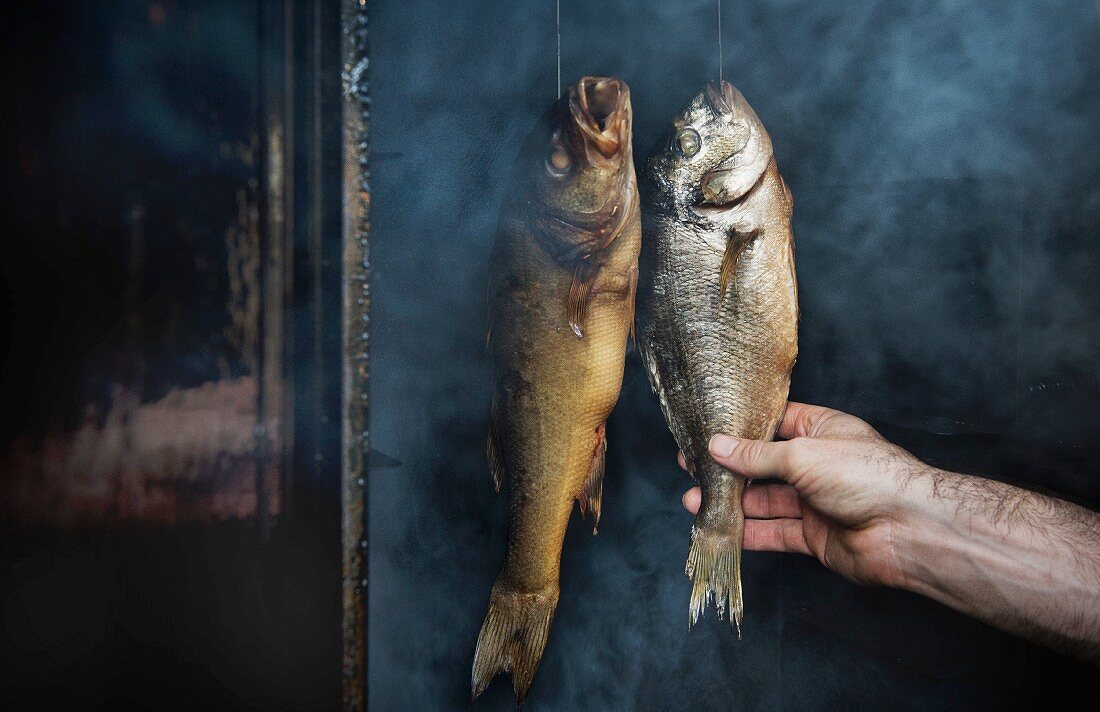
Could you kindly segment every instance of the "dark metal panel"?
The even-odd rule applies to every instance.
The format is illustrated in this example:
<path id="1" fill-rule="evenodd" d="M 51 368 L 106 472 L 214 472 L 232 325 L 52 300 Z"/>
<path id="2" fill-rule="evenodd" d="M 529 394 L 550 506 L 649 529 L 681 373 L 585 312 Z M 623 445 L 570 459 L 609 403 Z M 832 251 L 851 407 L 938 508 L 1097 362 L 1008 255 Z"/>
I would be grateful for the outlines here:
<path id="1" fill-rule="evenodd" d="M 4 11 L 11 39 L 2 55 L 16 126 L 0 138 L 17 159 L 4 166 L 0 206 L 10 233 L 0 250 L 0 312 L 17 318 L 0 333 L 5 411 L 0 431 L 0 600 L 39 602 L 17 610 L 17 639 L 0 647 L 0 700 L 18 687 L 42 709 L 66 709 L 56 689 L 98 706 L 120 702 L 161 709 L 237 708 L 335 709 L 341 703 L 341 482 L 363 462 L 344 464 L 344 356 L 344 158 L 342 6 L 290 0 L 155 0 L 109 5 L 87 2 Z M 87 619 L 102 631 L 68 654 L 71 664 L 27 657 L 24 648 L 63 621 Z"/>
<path id="2" fill-rule="evenodd" d="M 266 532 L 282 509 L 277 462 L 267 462 L 280 445 L 272 425 L 285 421 L 269 394 L 279 387 L 267 373 L 281 364 L 282 304 L 264 292 L 278 286 L 279 206 L 268 199 L 265 188 L 281 171 L 265 152 L 270 135 L 261 116 L 269 89 L 265 68 L 280 61 L 260 34 L 268 3 L 189 2 L 172 3 L 73 4 L 63 9 L 44 6 L 12 14 L 4 59 L 15 129 L 6 135 L 21 160 L 4 166 L 2 211 L 9 233 L 2 247 L 0 291 L 20 320 L 3 334 L 5 423 L 0 430 L 0 509 L 5 529 L 38 526 L 72 528 L 257 518 Z"/>

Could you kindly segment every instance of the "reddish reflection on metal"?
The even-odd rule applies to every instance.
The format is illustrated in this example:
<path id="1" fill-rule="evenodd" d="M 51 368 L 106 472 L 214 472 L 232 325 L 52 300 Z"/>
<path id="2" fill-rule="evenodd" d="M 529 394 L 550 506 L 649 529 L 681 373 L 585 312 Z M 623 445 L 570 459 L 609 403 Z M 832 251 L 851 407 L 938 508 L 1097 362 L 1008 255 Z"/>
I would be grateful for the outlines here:
<path id="1" fill-rule="evenodd" d="M 207 383 L 195 388 L 173 390 L 159 400 L 142 404 L 128 391 L 120 387 L 105 418 L 90 408 L 84 423 L 73 433 L 45 437 L 36 443 L 25 438 L 15 442 L 8 457 L 0 463 L 0 519 L 6 528 L 45 525 L 68 528 L 136 522 L 154 524 L 253 518 L 258 510 L 256 465 L 257 385 L 253 376 Z M 277 470 L 270 470 L 267 477 L 270 515 L 277 516 L 282 506 Z"/>

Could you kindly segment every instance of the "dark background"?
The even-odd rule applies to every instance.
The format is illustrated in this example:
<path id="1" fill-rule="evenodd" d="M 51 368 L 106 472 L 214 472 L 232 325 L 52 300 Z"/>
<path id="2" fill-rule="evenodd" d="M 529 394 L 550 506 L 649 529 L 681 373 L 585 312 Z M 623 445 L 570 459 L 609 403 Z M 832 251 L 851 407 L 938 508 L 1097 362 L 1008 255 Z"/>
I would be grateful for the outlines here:
<path id="1" fill-rule="evenodd" d="M 741 89 L 770 131 L 781 170 L 792 190 L 803 322 L 791 397 L 852 411 L 937 466 L 1023 483 L 1097 506 L 1100 364 L 1100 7 L 1093 1 L 1007 3 L 996 0 L 838 2 L 786 0 L 724 3 L 725 77 Z M 404 465 L 373 476 L 369 683 L 375 709 L 463 709 L 474 646 L 506 541 L 506 501 L 494 495 L 483 455 L 489 397 L 483 300 L 487 258 L 508 172 L 522 139 L 555 96 L 554 2 L 373 3 L 374 306 L 373 442 Z M 529 709 L 1023 709 L 1056 706 L 1095 678 L 1095 671 L 905 593 L 854 587 L 805 557 L 748 553 L 744 565 L 746 611 L 743 641 L 711 614 L 689 634 L 684 562 L 691 519 L 678 501 L 689 482 L 674 464 L 675 448 L 635 355 L 630 356 L 621 400 L 611 418 L 604 513 L 598 538 L 575 516 L 564 546 L 561 604 L 528 702 Z M 563 80 L 586 74 L 616 74 L 632 87 L 639 163 L 673 115 L 717 73 L 713 1 L 562 1 Z M 507 677 L 493 684 L 474 709 L 512 709 Z"/>

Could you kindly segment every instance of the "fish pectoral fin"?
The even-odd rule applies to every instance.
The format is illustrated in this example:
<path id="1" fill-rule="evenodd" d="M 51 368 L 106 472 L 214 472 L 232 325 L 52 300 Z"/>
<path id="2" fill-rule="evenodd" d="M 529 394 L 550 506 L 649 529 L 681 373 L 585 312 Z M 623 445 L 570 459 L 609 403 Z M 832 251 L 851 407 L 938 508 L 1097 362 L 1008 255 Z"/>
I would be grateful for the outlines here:
<path id="1" fill-rule="evenodd" d="M 746 234 L 734 233 L 727 242 L 719 275 L 719 306 L 724 299 L 731 282 L 736 273 L 740 258 L 744 252 L 760 234 L 760 230 L 754 230 Z"/>
<path id="2" fill-rule="evenodd" d="M 496 492 L 500 491 L 504 473 L 504 466 L 497 440 L 499 411 L 496 397 L 494 396 L 492 401 L 486 447 L 486 456 Z"/>
<path id="3" fill-rule="evenodd" d="M 517 703 L 522 703 L 529 689 L 544 650 L 559 595 L 556 583 L 544 591 L 528 592 L 516 591 L 497 580 L 490 595 L 488 610 L 477 642 L 472 669 L 471 684 L 472 701 L 479 696 L 498 673 L 508 671 L 512 674 L 513 688 Z"/>
<path id="4" fill-rule="evenodd" d="M 591 466 L 581 491 L 576 497 L 583 516 L 591 512 L 593 516 L 593 535 L 597 534 L 602 502 L 602 485 L 604 475 L 607 445 L 605 424 L 597 428 L 596 439 Z"/>
<path id="5" fill-rule="evenodd" d="M 569 325 L 575 335 L 579 338 L 584 338 L 584 325 L 587 315 L 592 294 L 592 286 L 599 274 L 599 265 L 593 264 L 587 261 L 582 261 L 576 266 L 567 299 L 567 317 Z"/>

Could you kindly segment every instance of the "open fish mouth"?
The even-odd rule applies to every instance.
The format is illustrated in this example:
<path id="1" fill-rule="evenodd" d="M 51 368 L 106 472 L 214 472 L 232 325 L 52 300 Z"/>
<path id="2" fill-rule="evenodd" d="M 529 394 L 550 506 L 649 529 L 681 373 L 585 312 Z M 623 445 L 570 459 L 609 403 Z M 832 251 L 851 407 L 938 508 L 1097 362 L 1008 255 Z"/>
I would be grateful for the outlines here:
<path id="1" fill-rule="evenodd" d="M 629 142 L 630 111 L 629 88 L 620 79 L 604 77 L 582 77 L 570 92 L 570 110 L 575 124 L 588 144 L 592 146 L 606 159 L 616 155 L 622 146 Z"/>

